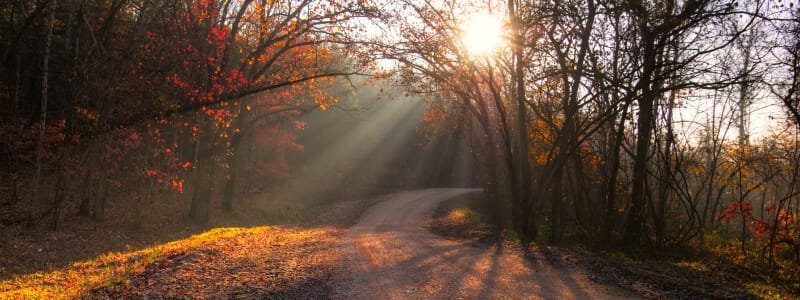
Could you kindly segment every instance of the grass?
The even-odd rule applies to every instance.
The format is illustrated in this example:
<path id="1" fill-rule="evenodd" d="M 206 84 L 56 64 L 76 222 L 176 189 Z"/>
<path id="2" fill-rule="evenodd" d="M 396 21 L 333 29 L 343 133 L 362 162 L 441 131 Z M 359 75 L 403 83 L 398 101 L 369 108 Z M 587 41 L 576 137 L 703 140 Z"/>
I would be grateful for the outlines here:
<path id="1" fill-rule="evenodd" d="M 708 272 L 711 270 L 710 269 L 706 263 L 697 261 L 679 261 L 677 262 L 672 263 L 675 267 L 690 269 L 697 271 L 704 272 Z"/>
<path id="2" fill-rule="evenodd" d="M 556 259 L 564 254 L 579 259 L 576 263 L 602 281 L 609 282 L 632 290 L 648 298 L 724 298 L 747 299 L 753 298 L 770 299 L 794 299 L 798 296 L 790 284 L 773 281 L 767 273 L 752 266 L 744 266 L 713 251 L 699 251 L 690 247 L 665 251 L 598 252 L 587 249 L 579 244 L 571 243 L 561 247 L 553 246 L 546 246 L 547 232 L 541 233 L 529 247 L 550 253 L 548 257 Z M 505 243 L 517 245 L 521 242 L 511 230 L 504 230 L 501 235 L 497 235 L 498 227 L 491 224 L 489 203 L 479 194 L 472 194 L 464 197 L 456 198 L 443 202 L 435 212 L 432 219 L 427 226 L 431 231 L 446 238 L 462 240 L 493 240 L 500 239 Z"/>
<path id="3" fill-rule="evenodd" d="M 127 283 L 131 275 L 145 272 L 146 268 L 156 265 L 170 258 L 218 240 L 226 238 L 235 238 L 244 234 L 255 234 L 270 230 L 269 226 L 253 228 L 217 228 L 188 238 L 135 251 L 115 252 L 110 252 L 93 259 L 74 263 L 69 267 L 48 272 L 37 272 L 32 274 L 15 276 L 10 279 L 0 282 L 0 298 L 7 299 L 70 299 L 85 296 L 92 290 L 105 287 L 116 288 Z"/>
<path id="4" fill-rule="evenodd" d="M 499 236 L 499 228 L 491 222 L 490 216 L 483 212 L 487 211 L 488 204 L 486 199 L 482 193 L 472 193 L 453 198 L 442 203 L 434 212 L 433 218 L 426 225 L 427 228 L 438 235 L 448 238 L 478 241 L 485 241 L 493 239 Z"/>
<path id="5" fill-rule="evenodd" d="M 19 228 L 12 232 L 1 232 L 11 238 L 0 243 L 0 249 L 4 256 L 0 261 L 0 299 L 60 299 L 91 298 L 101 295 L 125 295 L 130 289 L 148 290 L 147 286 L 131 282 L 132 278 L 159 276 L 158 271 L 174 268 L 172 264 L 210 248 L 218 249 L 225 260 L 239 262 L 242 256 L 260 256 L 247 261 L 263 261 L 266 256 L 272 264 L 281 265 L 295 250 L 318 251 L 305 244 L 310 240 L 329 242 L 338 229 L 353 223 L 363 210 L 379 199 L 375 197 L 313 205 L 283 201 L 271 201 L 269 209 L 246 209 L 242 207 L 232 213 L 213 212 L 212 226 L 217 228 L 203 230 L 186 226 L 182 221 L 181 207 L 158 207 L 164 215 L 153 215 L 143 228 L 137 228 L 137 233 L 125 231 L 130 225 L 112 216 L 103 222 L 94 222 L 78 219 L 56 232 L 45 230 L 29 231 Z M 159 293 L 155 298 L 166 297 L 173 291 Z M 267 290 L 276 290 L 275 286 L 261 287 Z M 211 285 L 218 283 L 212 280 L 202 284 Z M 250 244 L 256 244 L 256 250 L 248 249 Z M 292 278 L 281 278 L 290 283 Z M 162 289 L 171 289 L 163 283 Z M 192 282 L 182 288 L 191 288 Z M 226 267 L 216 266 L 220 270 Z"/>

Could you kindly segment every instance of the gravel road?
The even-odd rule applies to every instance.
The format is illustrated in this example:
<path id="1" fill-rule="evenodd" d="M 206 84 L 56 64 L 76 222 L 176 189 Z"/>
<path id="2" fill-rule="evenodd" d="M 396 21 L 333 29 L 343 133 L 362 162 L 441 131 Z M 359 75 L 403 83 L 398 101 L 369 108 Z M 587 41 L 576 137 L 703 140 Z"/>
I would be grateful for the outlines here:
<path id="1" fill-rule="evenodd" d="M 619 288 L 594 283 L 583 273 L 568 266 L 550 263 L 544 260 L 525 259 L 520 251 L 511 250 L 498 245 L 471 245 L 444 239 L 431 233 L 422 227 L 440 202 L 461 194 L 479 191 L 475 189 L 448 188 L 407 191 L 387 196 L 385 200 L 372 207 L 361 217 L 360 221 L 346 232 L 342 247 L 348 269 L 348 279 L 335 288 L 334 298 L 347 299 L 635 299 L 639 297 Z"/>

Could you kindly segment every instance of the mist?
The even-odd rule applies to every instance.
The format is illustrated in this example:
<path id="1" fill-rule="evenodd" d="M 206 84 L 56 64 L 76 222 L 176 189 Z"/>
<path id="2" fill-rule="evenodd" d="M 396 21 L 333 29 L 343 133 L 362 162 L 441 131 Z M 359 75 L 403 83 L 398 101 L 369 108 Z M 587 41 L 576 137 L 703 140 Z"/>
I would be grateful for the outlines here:
<path id="1" fill-rule="evenodd" d="M 342 94 L 339 103 L 326 110 L 315 110 L 299 119 L 306 124 L 304 129 L 291 128 L 304 149 L 290 154 L 287 158 L 291 175 L 270 184 L 268 188 L 269 199 L 279 198 L 291 201 L 311 204 L 365 197 L 408 189 L 431 187 L 480 187 L 479 163 L 469 151 L 469 145 L 457 130 L 436 124 L 424 124 L 423 117 L 427 105 L 421 97 L 404 95 L 401 89 L 388 87 L 384 92 L 356 82 L 352 89 Z"/>

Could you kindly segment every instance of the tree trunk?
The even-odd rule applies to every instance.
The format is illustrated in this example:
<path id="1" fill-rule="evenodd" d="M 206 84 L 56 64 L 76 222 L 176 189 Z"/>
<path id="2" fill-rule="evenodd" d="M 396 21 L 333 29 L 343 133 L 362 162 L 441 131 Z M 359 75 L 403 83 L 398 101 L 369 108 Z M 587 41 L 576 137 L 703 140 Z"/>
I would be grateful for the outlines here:
<path id="1" fill-rule="evenodd" d="M 104 217 L 104 209 L 106 198 L 108 194 L 108 185 L 103 175 L 97 182 L 98 186 L 94 197 L 91 203 L 91 216 L 93 220 L 98 221 L 102 221 Z"/>
<path id="2" fill-rule="evenodd" d="M 633 170 L 631 202 L 624 240 L 629 245 L 641 245 L 645 227 L 645 208 L 647 201 L 646 183 L 648 159 L 650 150 L 654 113 L 654 103 L 656 96 L 651 90 L 652 78 L 656 61 L 656 50 L 654 44 L 655 39 L 645 21 L 641 21 L 640 30 L 643 45 L 643 72 L 636 87 L 642 92 L 638 100 L 639 112 L 637 120 L 637 139 Z"/>
<path id="3" fill-rule="evenodd" d="M 90 217 L 91 215 L 91 203 L 93 196 L 94 187 L 92 183 L 96 179 L 94 175 L 94 164 L 96 163 L 96 159 L 94 156 L 95 142 L 90 141 L 84 154 L 85 160 L 81 159 L 81 164 L 85 166 L 86 170 L 82 182 L 78 191 L 80 199 L 79 210 L 77 216 Z"/>
<path id="4" fill-rule="evenodd" d="M 640 107 L 639 116 L 637 122 L 638 127 L 636 152 L 634 160 L 633 182 L 630 211 L 630 214 L 625 233 L 625 242 L 639 245 L 641 241 L 644 229 L 644 216 L 646 201 L 646 192 L 645 182 L 647 174 L 647 158 L 649 154 L 650 139 L 652 128 L 651 124 L 653 115 L 652 110 L 652 99 L 643 99 L 639 101 Z"/>
<path id="5" fill-rule="evenodd" d="M 549 242 L 558 243 L 562 238 L 565 211 L 564 204 L 564 180 L 563 180 L 565 171 L 564 168 L 560 168 L 559 172 L 553 176 L 553 184 L 551 192 L 551 203 L 550 226 L 549 236 L 547 238 Z"/>
<path id="6" fill-rule="evenodd" d="M 522 215 L 516 215 L 519 219 L 517 231 L 522 237 L 524 242 L 530 241 L 536 237 L 537 227 L 536 212 L 530 195 L 531 187 L 531 179 L 530 168 L 527 154 L 528 152 L 528 120 L 526 108 L 526 97 L 524 81 L 524 66 L 522 45 L 524 40 L 521 33 L 521 23 L 516 8 L 516 4 L 514 0 L 509 0 L 509 13 L 511 21 L 513 33 L 513 45 L 512 49 L 514 58 L 513 87 L 513 97 L 517 107 L 517 140 L 513 152 L 516 157 L 515 161 L 517 165 L 515 171 L 518 175 L 517 189 L 518 189 L 516 202 L 520 203 L 521 211 Z"/>
<path id="7" fill-rule="evenodd" d="M 225 183 L 223 199 L 222 206 L 223 211 L 230 212 L 234 209 L 232 204 L 238 177 L 239 159 L 239 152 L 240 146 L 233 144 L 232 155 L 228 158 L 229 166 L 225 179 Z"/>
<path id="8" fill-rule="evenodd" d="M 654 215 L 653 215 L 656 244 L 659 247 L 663 246 L 666 233 L 666 211 L 670 190 L 668 182 L 672 182 L 673 172 L 672 159 L 671 154 L 673 150 L 674 140 L 674 134 L 672 125 L 673 117 L 673 108 L 675 104 L 675 92 L 670 92 L 669 100 L 666 106 L 667 111 L 665 144 L 663 152 L 662 177 L 659 189 L 657 202 L 654 201 L 653 206 Z"/>
<path id="9" fill-rule="evenodd" d="M 503 200 L 503 195 L 501 195 L 502 187 L 502 180 L 500 180 L 506 176 L 500 173 L 500 169 L 497 161 L 501 159 L 498 155 L 494 138 L 491 132 L 487 132 L 488 150 L 487 168 L 489 176 L 485 187 L 488 195 L 491 199 L 492 210 L 491 215 L 495 224 L 504 228 L 508 226 L 506 225 L 503 218 L 506 211 L 507 207 Z"/>
<path id="10" fill-rule="evenodd" d="M 42 72 L 41 91 L 40 129 L 36 149 L 36 168 L 34 181 L 35 187 L 34 191 L 38 192 L 41 191 L 42 154 L 44 140 L 46 129 L 48 94 L 49 65 L 55 14 L 57 7 L 57 0 L 52 0 L 49 7 L 50 12 L 47 30 L 46 41 L 43 58 Z M 33 212 L 33 201 L 40 195 L 36 194 L 30 197 L 28 211 L 28 222 L 32 222 Z"/>
<path id="11" fill-rule="evenodd" d="M 622 144 L 624 139 L 625 121 L 627 114 L 627 105 L 622 112 L 619 122 L 615 131 L 614 141 L 611 150 L 611 158 L 608 177 L 606 183 L 605 190 L 605 214 L 603 240 L 608 247 L 612 242 L 612 235 L 617 223 L 617 208 L 616 204 L 617 192 L 617 181 L 620 167 Z"/>
<path id="12" fill-rule="evenodd" d="M 189 217 L 191 222 L 197 225 L 207 225 L 210 217 L 210 198 L 212 181 L 214 168 L 213 162 L 209 161 L 209 162 L 198 165 L 203 166 L 198 169 L 198 177 L 192 199 Z"/>
<path id="13" fill-rule="evenodd" d="M 66 181 L 67 181 L 67 169 L 65 156 L 66 155 L 62 154 L 62 166 L 57 175 L 58 179 L 56 186 L 56 192 L 53 201 L 53 211 L 52 230 L 58 230 L 59 225 L 61 216 L 61 211 L 67 191 L 66 189 L 67 187 Z"/>
<path id="14" fill-rule="evenodd" d="M 231 141 L 231 156 L 227 157 L 229 167 L 226 174 L 222 206 L 223 211 L 230 212 L 233 210 L 233 199 L 235 195 L 241 157 L 242 141 L 244 132 L 240 131 L 234 137 Z M 237 128 L 241 130 L 244 125 L 245 116 L 243 115 L 246 111 L 239 109 L 233 128 Z M 232 103 L 229 109 L 233 110 L 234 108 Z"/>

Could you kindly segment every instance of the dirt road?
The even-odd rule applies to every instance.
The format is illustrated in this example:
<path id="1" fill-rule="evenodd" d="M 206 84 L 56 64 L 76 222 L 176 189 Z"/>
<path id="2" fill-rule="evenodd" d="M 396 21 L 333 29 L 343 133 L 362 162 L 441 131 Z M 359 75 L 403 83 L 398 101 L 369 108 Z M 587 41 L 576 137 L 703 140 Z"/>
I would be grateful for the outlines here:
<path id="1" fill-rule="evenodd" d="M 586 275 L 562 265 L 555 265 L 542 260 L 526 260 L 520 252 L 497 246 L 484 245 L 476 246 L 443 239 L 422 228 L 423 223 L 431 216 L 433 210 L 440 202 L 461 194 L 479 191 L 472 189 L 428 189 L 403 192 L 387 196 L 385 200 L 368 210 L 356 225 L 349 229 L 342 247 L 347 264 L 350 268 L 350 279 L 337 288 L 335 297 L 343 299 L 583 299 L 632 299 L 638 297 L 618 288 L 599 285 L 589 280 Z"/>

